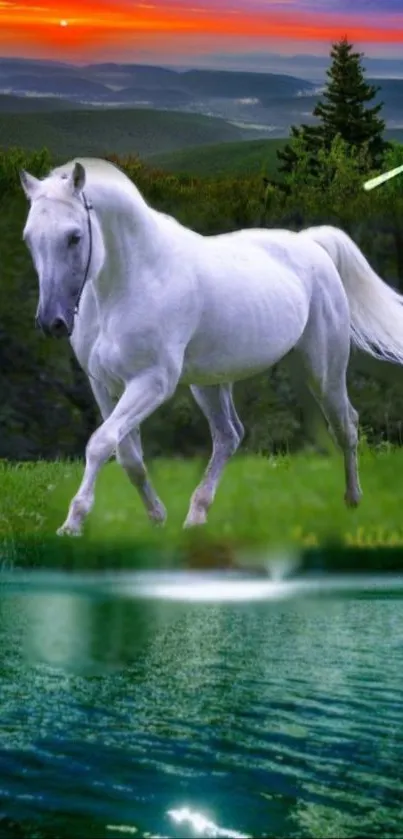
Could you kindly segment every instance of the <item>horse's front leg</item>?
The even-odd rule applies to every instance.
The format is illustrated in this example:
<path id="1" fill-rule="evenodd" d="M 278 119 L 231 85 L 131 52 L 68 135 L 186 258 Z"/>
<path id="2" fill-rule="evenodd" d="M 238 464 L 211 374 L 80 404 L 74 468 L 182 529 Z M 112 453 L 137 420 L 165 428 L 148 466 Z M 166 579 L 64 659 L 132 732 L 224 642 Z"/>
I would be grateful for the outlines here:
<path id="1" fill-rule="evenodd" d="M 123 468 L 133 486 L 135 486 L 146 509 L 148 515 L 152 523 L 163 524 L 166 519 L 166 509 L 157 494 L 148 475 L 144 461 L 142 449 L 140 428 L 132 430 L 126 438 L 119 443 L 116 452 L 116 460 Z M 96 380 L 89 378 L 90 385 L 102 415 L 103 422 L 110 416 L 117 403 L 110 395 L 105 385 Z"/>
<path id="2" fill-rule="evenodd" d="M 150 370 L 141 374 L 127 384 L 125 391 L 110 415 L 92 435 L 86 447 L 86 462 L 84 474 L 79 490 L 72 500 L 67 517 L 58 534 L 80 535 L 84 520 L 93 506 L 96 479 L 99 471 L 112 455 L 114 451 L 133 429 L 137 427 L 175 392 L 179 375 L 160 368 Z"/>

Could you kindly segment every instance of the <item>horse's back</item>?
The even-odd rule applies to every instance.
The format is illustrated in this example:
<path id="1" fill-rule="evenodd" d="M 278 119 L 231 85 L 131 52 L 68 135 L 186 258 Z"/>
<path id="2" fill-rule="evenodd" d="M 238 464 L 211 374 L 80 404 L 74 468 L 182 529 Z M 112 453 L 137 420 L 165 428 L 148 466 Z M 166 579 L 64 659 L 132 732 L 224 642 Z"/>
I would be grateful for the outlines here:
<path id="1" fill-rule="evenodd" d="M 316 307 L 333 310 L 335 317 L 344 316 L 348 307 L 346 292 L 335 260 L 324 247 L 308 235 L 304 236 L 305 231 L 297 232 L 285 230 L 274 230 L 253 229 L 241 232 L 246 238 L 261 245 L 268 254 L 290 269 L 300 280 L 309 294 L 311 308 Z"/>
<path id="2" fill-rule="evenodd" d="M 238 232 L 240 238 L 260 246 L 271 259 L 277 260 L 285 267 L 298 274 L 299 278 L 308 280 L 309 286 L 312 278 L 316 273 L 328 270 L 333 271 L 331 259 L 317 243 L 311 239 L 302 237 L 300 233 L 284 229 L 250 228 Z"/>

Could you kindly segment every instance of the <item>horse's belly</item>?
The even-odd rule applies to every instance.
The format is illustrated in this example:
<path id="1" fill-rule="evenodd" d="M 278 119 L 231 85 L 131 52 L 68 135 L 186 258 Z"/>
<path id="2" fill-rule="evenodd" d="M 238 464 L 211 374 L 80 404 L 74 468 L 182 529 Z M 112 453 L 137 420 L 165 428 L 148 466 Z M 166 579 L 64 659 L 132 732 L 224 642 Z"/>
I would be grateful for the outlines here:
<path id="1" fill-rule="evenodd" d="M 245 379 L 264 371 L 271 367 L 285 355 L 292 348 L 288 346 L 283 352 L 251 352 L 249 346 L 248 351 L 235 353 L 224 349 L 220 353 L 208 352 L 202 354 L 198 353 L 195 358 L 190 351 L 186 353 L 182 370 L 181 380 L 182 384 L 212 384 Z"/>
<path id="2" fill-rule="evenodd" d="M 230 301 L 223 301 L 218 309 L 211 309 L 208 316 L 201 323 L 198 331 L 189 344 L 185 354 L 182 381 L 196 384 L 243 379 L 264 371 L 278 362 L 295 346 L 302 334 L 307 321 L 309 310 L 309 303 L 304 293 L 295 293 L 288 298 L 288 304 L 276 298 L 281 296 L 275 292 L 268 295 L 265 301 L 254 300 L 250 293 L 246 295 L 243 305 L 239 298 L 236 306 L 232 306 Z"/>
<path id="3" fill-rule="evenodd" d="M 191 342 L 185 354 L 181 380 L 185 383 L 204 384 L 227 381 L 248 378 L 273 366 L 291 350 L 300 336 L 300 329 L 294 333 L 290 333 L 281 340 L 271 341 L 267 335 L 260 341 L 252 336 L 240 336 L 235 334 L 226 340 L 217 340 L 216 336 L 209 341 L 207 333 L 203 342 Z"/>

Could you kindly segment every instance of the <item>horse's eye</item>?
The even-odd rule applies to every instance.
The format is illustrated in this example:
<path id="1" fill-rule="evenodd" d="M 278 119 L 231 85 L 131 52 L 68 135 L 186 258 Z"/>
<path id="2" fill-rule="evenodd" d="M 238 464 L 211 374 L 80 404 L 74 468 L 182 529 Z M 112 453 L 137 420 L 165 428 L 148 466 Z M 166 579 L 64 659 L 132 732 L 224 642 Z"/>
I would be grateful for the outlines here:
<path id="1" fill-rule="evenodd" d="M 68 239 L 69 245 L 69 246 L 73 246 L 77 245 L 80 241 L 81 237 L 80 234 L 76 233 L 69 235 L 69 241 Z"/>

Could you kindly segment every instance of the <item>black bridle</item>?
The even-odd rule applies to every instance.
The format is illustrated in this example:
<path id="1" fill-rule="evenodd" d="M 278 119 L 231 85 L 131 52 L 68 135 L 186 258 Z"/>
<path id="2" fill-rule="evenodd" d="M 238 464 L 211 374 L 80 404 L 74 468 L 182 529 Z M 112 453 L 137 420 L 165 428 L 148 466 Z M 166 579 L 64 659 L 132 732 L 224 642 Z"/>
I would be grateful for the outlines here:
<path id="1" fill-rule="evenodd" d="M 85 286 L 88 279 L 89 272 L 92 256 L 92 244 L 93 246 L 92 229 L 90 211 L 94 208 L 91 202 L 87 200 L 87 199 L 83 191 L 83 201 L 87 216 L 87 220 L 89 237 L 89 245 L 88 256 L 86 266 L 82 283 L 78 293 L 74 311 L 74 314 L 77 315 L 82 294 Z"/>

